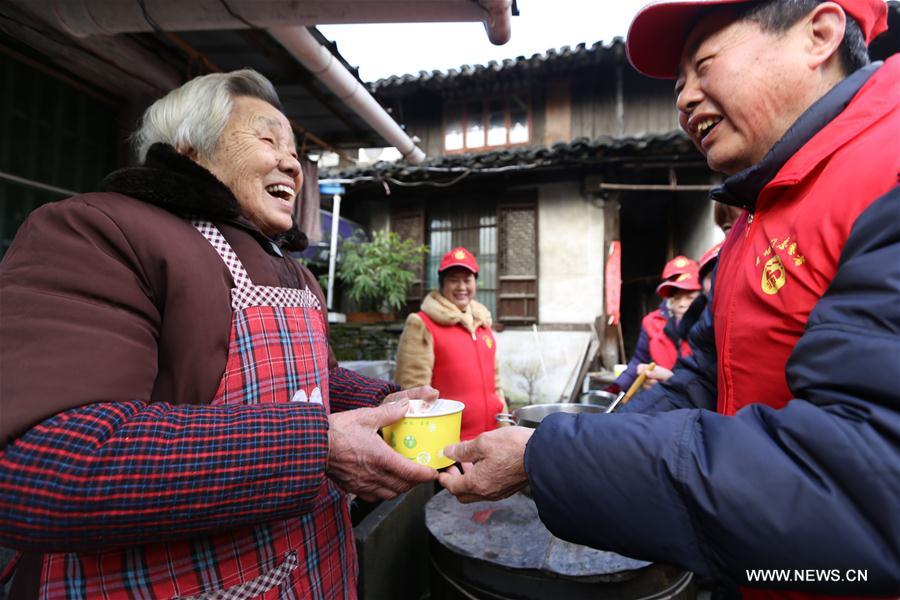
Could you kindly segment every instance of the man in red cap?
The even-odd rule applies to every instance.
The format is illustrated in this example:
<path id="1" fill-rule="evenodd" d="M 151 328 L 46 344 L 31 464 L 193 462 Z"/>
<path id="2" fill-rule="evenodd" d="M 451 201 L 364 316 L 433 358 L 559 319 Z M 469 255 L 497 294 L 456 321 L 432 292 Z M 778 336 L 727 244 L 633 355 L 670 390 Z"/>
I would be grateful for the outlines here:
<path id="1" fill-rule="evenodd" d="M 551 532 L 565 539 L 649 560 L 670 562 L 736 587 L 748 598 L 793 598 L 814 594 L 900 596 L 900 214 L 900 151 L 900 56 L 869 65 L 865 46 L 887 26 L 884 0 L 710 0 L 654 2 L 635 17 L 626 47 L 633 66 L 648 75 L 674 79 L 680 123 L 713 168 L 729 176 L 712 198 L 745 208 L 748 216 L 734 225 L 718 258 L 710 307 L 691 332 L 692 357 L 682 360 L 671 379 L 644 393 L 615 416 L 550 414 L 535 431 L 513 427 L 485 434 L 444 453 L 472 465 L 465 473 L 444 473 L 439 480 L 461 499 L 496 498 L 529 482 L 541 518 Z"/>

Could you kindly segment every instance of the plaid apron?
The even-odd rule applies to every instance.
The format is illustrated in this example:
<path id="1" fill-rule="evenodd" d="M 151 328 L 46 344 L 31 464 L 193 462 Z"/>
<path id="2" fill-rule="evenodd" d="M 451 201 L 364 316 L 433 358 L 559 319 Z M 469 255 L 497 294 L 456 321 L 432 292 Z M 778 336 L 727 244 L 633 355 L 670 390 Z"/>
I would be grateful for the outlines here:
<path id="1" fill-rule="evenodd" d="M 356 598 L 356 558 L 347 499 L 331 480 L 324 479 L 313 511 L 302 516 L 178 542 L 163 542 L 104 552 L 47 554 L 44 558 L 40 599 L 94 599 L 143 598 L 241 600 Z M 328 356 L 326 328 L 317 297 L 309 290 L 255 286 L 231 246 L 211 222 L 195 221 L 194 226 L 207 238 L 225 262 L 236 284 L 232 291 L 233 320 L 227 364 L 212 404 L 253 404 L 298 401 L 322 403 L 328 412 Z"/>

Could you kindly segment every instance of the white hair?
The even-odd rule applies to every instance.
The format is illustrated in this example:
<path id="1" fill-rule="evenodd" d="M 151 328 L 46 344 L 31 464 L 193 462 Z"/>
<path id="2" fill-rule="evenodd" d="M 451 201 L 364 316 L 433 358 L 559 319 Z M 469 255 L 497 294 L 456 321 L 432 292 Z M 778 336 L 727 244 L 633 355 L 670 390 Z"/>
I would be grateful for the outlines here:
<path id="1" fill-rule="evenodd" d="M 194 78 L 153 103 L 144 113 L 139 128 L 131 137 L 139 161 L 143 164 L 149 147 L 159 142 L 168 144 L 180 150 L 191 149 L 207 159 L 211 156 L 229 118 L 235 97 L 246 96 L 262 99 L 281 110 L 281 105 L 274 87 L 270 81 L 252 69 L 244 69 L 225 73 L 214 73 Z"/>

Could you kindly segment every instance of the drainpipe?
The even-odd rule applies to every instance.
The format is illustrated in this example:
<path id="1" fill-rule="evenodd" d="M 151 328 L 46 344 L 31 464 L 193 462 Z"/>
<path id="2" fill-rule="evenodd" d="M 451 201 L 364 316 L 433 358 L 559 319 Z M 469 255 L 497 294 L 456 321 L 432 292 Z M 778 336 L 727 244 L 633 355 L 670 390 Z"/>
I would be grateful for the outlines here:
<path id="1" fill-rule="evenodd" d="M 341 207 L 341 194 L 334 194 L 333 199 L 329 259 L 327 293 L 327 309 L 330 311 L 333 307 L 334 283 L 336 272 L 336 262 L 340 215 Z"/>
<path id="2" fill-rule="evenodd" d="M 317 77 L 340 99 L 392 145 L 396 147 L 407 161 L 413 164 L 420 164 L 425 158 L 425 154 L 411 139 L 353 75 L 323 46 L 314 37 L 305 27 L 277 27 L 268 30 L 269 34 L 279 42 L 300 62 Z"/>
<path id="3" fill-rule="evenodd" d="M 482 21 L 491 42 L 498 45 L 508 42 L 511 34 L 512 0 L 306 0 L 300 3 L 280 0 L 230 0 L 227 4 L 219 0 L 146 0 L 142 2 L 123 2 L 116 0 L 15 0 L 21 5 L 74 36 L 149 31 L 159 28 L 165 31 L 264 28 L 339 97 L 400 152 L 409 163 L 420 164 L 426 156 L 357 80 L 301 25 L 351 23 Z"/>

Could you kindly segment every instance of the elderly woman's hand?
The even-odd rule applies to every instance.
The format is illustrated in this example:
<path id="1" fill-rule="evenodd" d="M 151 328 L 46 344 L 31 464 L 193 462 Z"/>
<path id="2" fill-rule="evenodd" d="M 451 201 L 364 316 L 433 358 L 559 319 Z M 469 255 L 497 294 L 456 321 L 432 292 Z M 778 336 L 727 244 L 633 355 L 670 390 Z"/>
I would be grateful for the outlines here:
<path id="1" fill-rule="evenodd" d="M 420 465 L 402 456 L 389 447 L 379 435 L 379 429 L 404 417 L 408 409 L 409 401 L 406 397 L 374 408 L 362 408 L 329 415 L 329 444 L 326 474 L 346 492 L 355 494 L 367 501 L 392 498 L 418 484 L 434 480 L 437 474 L 434 469 Z"/>
<path id="2" fill-rule="evenodd" d="M 439 397 L 439 391 L 429 385 L 425 385 L 406 389 L 388 395 L 382 400 L 382 405 L 411 399 L 421 400 L 425 402 L 423 409 L 428 410 L 431 406 Z"/>
<path id="3" fill-rule="evenodd" d="M 525 487 L 527 480 L 524 465 L 524 453 L 526 445 L 535 430 L 517 426 L 512 426 L 483 433 L 472 440 L 444 448 L 445 456 L 462 463 L 464 468 L 462 473 L 456 467 L 452 467 L 438 476 L 439 482 L 462 502 L 466 503 L 484 500 L 498 500 L 509 496 Z"/>

